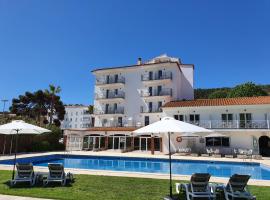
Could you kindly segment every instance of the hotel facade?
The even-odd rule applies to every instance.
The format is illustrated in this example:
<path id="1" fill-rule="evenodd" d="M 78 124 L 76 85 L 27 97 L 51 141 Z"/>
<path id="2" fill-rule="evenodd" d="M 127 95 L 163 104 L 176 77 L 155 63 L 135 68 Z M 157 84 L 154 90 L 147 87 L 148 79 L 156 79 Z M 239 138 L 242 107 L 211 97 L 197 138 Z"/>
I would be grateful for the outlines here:
<path id="1" fill-rule="evenodd" d="M 163 117 L 169 116 L 179 120 L 195 124 L 210 129 L 219 134 L 219 137 L 206 137 L 202 134 L 198 137 L 191 139 L 182 139 L 177 141 L 178 134 L 172 135 L 172 150 L 176 153 L 179 149 L 187 147 L 191 148 L 193 152 L 200 154 L 205 153 L 206 148 L 217 148 L 221 150 L 222 154 L 228 154 L 232 153 L 234 149 L 240 148 L 245 149 L 252 149 L 255 154 L 259 154 L 268 155 L 270 147 L 270 128 L 269 124 L 270 114 L 270 97 L 257 97 L 225 99 L 202 99 L 194 100 L 194 64 L 184 64 L 177 58 L 168 57 L 167 55 L 162 55 L 145 62 L 139 58 L 136 65 L 132 65 L 97 69 L 92 71 L 96 79 L 94 91 L 94 127 L 89 128 L 73 129 L 65 129 L 66 145 L 67 150 L 116 150 L 124 152 L 131 151 L 147 151 L 168 153 L 168 141 L 165 136 L 161 138 L 149 135 L 145 135 L 138 137 L 133 136 L 132 131 L 159 120 Z"/>

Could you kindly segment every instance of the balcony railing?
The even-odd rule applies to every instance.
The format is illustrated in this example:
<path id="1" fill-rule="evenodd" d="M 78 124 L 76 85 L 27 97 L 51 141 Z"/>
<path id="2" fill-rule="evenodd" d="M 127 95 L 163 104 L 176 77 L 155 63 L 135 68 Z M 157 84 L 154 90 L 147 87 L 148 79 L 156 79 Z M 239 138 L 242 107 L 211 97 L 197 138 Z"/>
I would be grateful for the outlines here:
<path id="1" fill-rule="evenodd" d="M 141 107 L 141 113 L 158 113 L 162 112 L 162 110 L 159 106 L 159 109 L 158 107 L 146 108 L 145 108 Z"/>
<path id="2" fill-rule="evenodd" d="M 186 122 L 191 123 L 204 128 L 211 129 L 270 129 L 270 127 L 269 120 L 247 120 L 249 121 L 239 120 L 226 121 L 218 120 L 202 120 L 198 121 L 188 121 Z"/>
<path id="3" fill-rule="evenodd" d="M 255 129 L 253 130 L 260 129 L 270 129 L 270 124 L 269 120 L 251 120 L 253 121 L 247 123 L 239 120 L 228 121 L 216 120 L 202 120 L 198 121 L 185 121 L 185 122 L 197 125 L 198 126 L 209 129 Z M 140 127 L 144 125 L 144 122 L 140 121 L 132 120 L 127 120 L 123 119 L 123 121 L 120 125 L 117 120 L 113 121 L 108 120 L 107 122 L 102 125 L 102 127 Z"/>
<path id="4" fill-rule="evenodd" d="M 141 80 L 144 81 L 160 80 L 163 80 L 168 79 L 172 80 L 172 72 L 164 72 L 161 74 L 155 73 L 151 76 L 148 75 L 150 74 L 146 75 L 142 75 Z"/>
<path id="5" fill-rule="evenodd" d="M 110 99 L 119 98 L 123 98 L 124 100 L 125 96 L 125 93 L 123 92 L 117 92 L 119 93 L 112 92 L 107 93 L 109 94 L 104 94 L 104 93 L 100 95 L 96 94 L 95 97 L 97 100 L 102 99 Z"/>
<path id="6" fill-rule="evenodd" d="M 152 90 L 152 92 L 147 91 L 147 92 L 142 91 L 141 93 L 141 97 L 145 97 L 158 96 L 172 96 L 172 89 L 170 88 L 165 88 L 161 90 Z"/>
<path id="7" fill-rule="evenodd" d="M 125 78 L 123 77 L 117 77 L 119 78 L 112 77 L 107 78 L 109 79 L 104 78 L 106 79 L 97 79 L 96 81 L 96 85 L 112 84 L 120 83 L 125 84 Z"/>
<path id="8" fill-rule="evenodd" d="M 124 108 L 121 107 L 116 109 L 110 108 L 108 110 L 104 109 L 106 110 L 95 110 L 95 112 L 94 113 L 98 115 L 111 114 L 124 114 Z"/>

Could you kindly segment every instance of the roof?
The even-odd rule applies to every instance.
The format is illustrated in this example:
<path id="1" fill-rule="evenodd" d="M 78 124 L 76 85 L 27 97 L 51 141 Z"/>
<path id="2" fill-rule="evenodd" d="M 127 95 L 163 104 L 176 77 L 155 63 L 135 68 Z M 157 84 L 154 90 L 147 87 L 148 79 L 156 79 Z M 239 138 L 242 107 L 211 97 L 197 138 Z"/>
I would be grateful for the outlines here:
<path id="1" fill-rule="evenodd" d="M 179 67 L 179 63 L 178 62 L 166 61 L 165 62 L 153 63 L 144 63 L 140 65 L 137 64 L 133 65 L 120 66 L 116 67 L 112 67 L 98 68 L 91 71 L 92 73 L 94 72 L 106 70 L 117 69 L 127 68 L 138 67 L 146 66 L 150 65 L 154 65 L 162 63 L 174 63 L 178 65 Z"/>
<path id="2" fill-rule="evenodd" d="M 194 100 L 178 101 L 174 101 L 166 103 L 163 107 L 163 108 L 176 107 L 194 107 L 213 106 L 221 106 L 240 105 L 255 105 L 270 104 L 270 96 L 260 96 L 258 97 L 247 97 L 229 98 L 209 99 L 198 99 Z"/>
<path id="3" fill-rule="evenodd" d="M 137 129 L 138 128 L 132 127 L 91 127 L 91 128 L 80 130 L 81 131 L 133 131 Z M 70 130 L 78 130 L 76 129 L 67 129 Z"/>

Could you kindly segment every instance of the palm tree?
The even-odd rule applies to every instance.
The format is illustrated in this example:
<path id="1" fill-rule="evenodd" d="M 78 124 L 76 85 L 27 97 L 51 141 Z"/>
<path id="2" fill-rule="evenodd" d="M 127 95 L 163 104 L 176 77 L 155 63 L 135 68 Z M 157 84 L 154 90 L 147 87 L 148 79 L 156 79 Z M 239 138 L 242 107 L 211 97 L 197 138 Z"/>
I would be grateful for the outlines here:
<path id="1" fill-rule="evenodd" d="M 56 94 L 60 93 L 61 92 L 61 88 L 59 86 L 55 86 L 50 84 L 49 86 L 49 90 L 46 89 L 45 92 L 50 98 L 50 107 L 49 111 L 50 109 L 49 123 L 52 124 L 53 118 L 54 109 L 54 105 Z"/>

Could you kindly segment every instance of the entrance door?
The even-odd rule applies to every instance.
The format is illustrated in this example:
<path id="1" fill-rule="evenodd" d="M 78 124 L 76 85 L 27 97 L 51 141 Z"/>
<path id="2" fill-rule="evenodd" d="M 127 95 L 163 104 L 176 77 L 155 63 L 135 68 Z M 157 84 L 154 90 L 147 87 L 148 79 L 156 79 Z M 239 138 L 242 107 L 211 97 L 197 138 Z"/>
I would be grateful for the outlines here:
<path id="1" fill-rule="evenodd" d="M 120 149 L 126 149 L 126 138 L 124 137 L 119 137 L 119 145 Z"/>
<path id="2" fill-rule="evenodd" d="M 143 151 L 150 151 L 151 149 L 151 138 L 149 137 L 140 137 L 140 144 L 139 144 L 140 146 L 140 150 Z"/>
<path id="3" fill-rule="evenodd" d="M 259 145 L 260 155 L 265 156 L 270 156 L 270 138 L 266 136 L 261 136 L 259 139 Z"/>
<path id="4" fill-rule="evenodd" d="M 91 150 L 89 151 L 93 150 L 94 146 L 94 137 L 89 137 L 88 140 L 88 150 Z"/>
<path id="5" fill-rule="evenodd" d="M 252 126 L 252 117 L 251 113 L 240 113 L 239 118 L 240 116 L 240 128 L 251 128 Z"/>
<path id="6" fill-rule="evenodd" d="M 114 150 L 116 150 L 120 149 L 120 137 L 114 137 Z"/>

